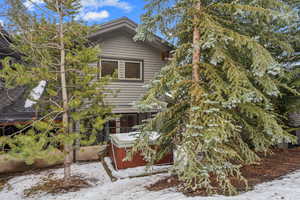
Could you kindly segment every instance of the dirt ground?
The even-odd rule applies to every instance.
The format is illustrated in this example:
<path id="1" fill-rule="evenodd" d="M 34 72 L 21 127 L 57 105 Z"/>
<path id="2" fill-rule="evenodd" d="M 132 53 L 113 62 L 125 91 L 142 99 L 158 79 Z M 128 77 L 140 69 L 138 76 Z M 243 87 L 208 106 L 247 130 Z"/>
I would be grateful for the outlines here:
<path id="1" fill-rule="evenodd" d="M 61 193 L 74 192 L 78 191 L 83 188 L 86 188 L 91 186 L 83 177 L 79 177 L 73 176 L 75 177 L 71 177 L 71 179 L 69 183 L 64 183 L 64 179 L 54 179 L 50 177 L 47 178 L 42 182 L 37 185 L 30 188 L 24 191 L 24 196 L 27 197 L 32 197 L 40 193 L 49 194 L 57 194 Z"/>
<path id="2" fill-rule="evenodd" d="M 244 166 L 241 170 L 243 176 L 248 180 L 248 184 L 249 188 L 251 188 L 256 185 L 265 182 L 280 178 L 282 176 L 292 172 L 300 169 L 300 146 L 295 148 L 287 149 L 279 149 L 273 150 L 273 155 L 262 156 L 261 162 L 257 165 L 252 165 Z M 157 191 L 173 187 L 178 187 L 181 183 L 175 175 L 170 177 L 166 178 L 155 183 L 146 188 L 151 191 Z M 232 180 L 233 185 L 240 191 L 245 191 L 246 187 L 243 183 L 237 181 L 234 177 Z M 186 192 L 184 193 L 189 196 L 205 195 L 205 192 L 202 190 L 198 190 L 200 191 Z"/>

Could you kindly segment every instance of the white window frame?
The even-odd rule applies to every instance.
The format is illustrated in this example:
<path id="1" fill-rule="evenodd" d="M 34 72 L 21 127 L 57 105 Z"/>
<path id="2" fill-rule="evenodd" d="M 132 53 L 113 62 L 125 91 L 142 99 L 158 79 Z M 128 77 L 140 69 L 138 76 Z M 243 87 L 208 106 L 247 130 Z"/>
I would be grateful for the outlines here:
<path id="1" fill-rule="evenodd" d="M 121 80 L 136 81 L 143 81 L 143 61 L 141 60 L 135 60 L 125 59 L 119 58 L 121 59 L 115 58 L 101 58 L 100 60 L 100 64 L 99 64 L 101 69 L 100 72 L 100 77 L 102 77 L 101 71 L 102 73 L 102 61 L 113 61 L 118 63 L 118 67 L 117 78 L 118 76 L 117 80 L 123 81 Z M 136 63 L 140 64 L 140 78 L 126 78 L 126 64 L 127 62 L 132 63 Z M 124 77 L 120 77 L 120 63 L 123 62 L 124 64 Z"/>

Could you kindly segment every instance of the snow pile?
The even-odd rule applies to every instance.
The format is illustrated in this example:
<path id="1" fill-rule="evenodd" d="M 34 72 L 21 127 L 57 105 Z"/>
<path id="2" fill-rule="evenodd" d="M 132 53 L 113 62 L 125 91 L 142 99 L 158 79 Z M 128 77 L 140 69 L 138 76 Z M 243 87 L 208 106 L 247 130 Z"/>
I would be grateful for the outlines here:
<path id="1" fill-rule="evenodd" d="M 46 85 L 46 80 L 45 82 L 44 80 L 39 82 L 38 86 L 33 89 L 30 94 L 30 99 L 27 99 L 24 106 L 25 108 L 29 108 L 33 106 L 36 102 L 38 100 L 39 100 L 44 90 Z"/>
<path id="2" fill-rule="evenodd" d="M 258 185 L 254 190 L 234 197 L 217 196 L 209 197 L 186 197 L 182 194 L 175 191 L 175 189 L 168 189 L 155 192 L 149 191 L 144 187 L 168 176 L 165 174 L 155 175 L 146 177 L 122 179 L 112 183 L 106 173 L 104 169 L 100 163 L 88 163 L 90 164 L 73 165 L 73 171 L 75 175 L 85 176 L 87 178 L 92 178 L 96 181 L 93 187 L 80 190 L 81 191 L 57 195 L 43 195 L 33 198 L 26 198 L 26 200 L 106 200 L 171 200 L 169 199 L 176 200 L 279 200 L 283 199 L 288 200 L 298 200 L 300 195 L 300 171 L 288 175 L 279 180 L 274 181 Z M 23 200 L 23 190 L 29 188 L 40 181 L 43 177 L 47 177 L 52 174 L 58 174 L 54 177 L 62 177 L 63 173 L 63 169 L 56 169 L 40 172 L 36 174 L 16 177 L 10 180 L 9 183 L 11 187 L 8 186 L 0 192 L 0 200 Z"/>
<path id="3" fill-rule="evenodd" d="M 144 166 L 132 168 L 117 170 L 114 169 L 111 159 L 109 157 L 105 157 L 104 160 L 108 166 L 111 171 L 113 176 L 120 179 L 142 175 L 148 174 L 151 173 L 161 172 L 168 171 L 168 169 L 172 166 L 170 165 L 160 165 L 152 166 L 148 169 Z"/>

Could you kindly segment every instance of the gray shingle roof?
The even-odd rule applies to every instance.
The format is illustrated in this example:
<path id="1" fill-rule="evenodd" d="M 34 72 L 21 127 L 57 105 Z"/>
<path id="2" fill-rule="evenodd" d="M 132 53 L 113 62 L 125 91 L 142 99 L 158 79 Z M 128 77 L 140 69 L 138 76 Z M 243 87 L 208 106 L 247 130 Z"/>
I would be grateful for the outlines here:
<path id="1" fill-rule="evenodd" d="M 17 59 L 20 59 L 20 55 L 19 53 L 11 49 L 10 46 L 11 41 L 7 32 L 0 26 L 0 57 L 1 59 L 7 56 L 13 57 Z"/>
<path id="2" fill-rule="evenodd" d="M 13 102 L 9 105 L 3 108 L 0 113 L 0 123 L 11 122 L 23 121 L 27 121 L 30 120 L 36 116 L 35 111 L 33 108 L 25 108 L 24 105 L 27 98 L 26 97 L 24 94 L 24 89 L 23 87 L 23 91 L 19 97 Z"/>
<path id="3" fill-rule="evenodd" d="M 3 86 L 0 90 L 0 111 L 1 111 L 6 108 L 6 107 L 11 105 L 15 103 L 19 98 L 21 98 L 25 91 L 25 87 L 19 87 L 11 89 L 3 88 Z"/>

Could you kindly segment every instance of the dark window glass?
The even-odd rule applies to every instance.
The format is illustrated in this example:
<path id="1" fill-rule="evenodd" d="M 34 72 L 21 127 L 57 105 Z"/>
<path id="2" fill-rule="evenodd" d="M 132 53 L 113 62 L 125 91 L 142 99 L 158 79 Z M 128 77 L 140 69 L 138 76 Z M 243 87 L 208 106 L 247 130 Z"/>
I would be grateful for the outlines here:
<path id="1" fill-rule="evenodd" d="M 115 120 L 111 120 L 110 122 L 109 120 L 109 133 L 115 134 L 116 132 L 116 127 L 117 129 L 116 125 L 116 121 Z"/>
<path id="2" fill-rule="evenodd" d="M 126 115 L 122 115 L 122 117 L 120 119 L 120 129 L 121 127 L 120 131 L 121 133 L 125 133 L 129 132 L 134 131 L 133 127 L 138 124 L 138 115 L 136 114 L 124 114 Z"/>
<path id="3" fill-rule="evenodd" d="M 128 79 L 141 79 L 140 74 L 141 70 L 140 63 L 130 62 L 125 62 L 125 78 Z"/>
<path id="4" fill-rule="evenodd" d="M 101 71 L 101 75 L 102 77 L 107 76 L 113 76 L 115 72 L 117 76 L 118 70 L 118 62 L 116 61 L 109 61 L 103 60 L 105 61 L 101 61 L 101 67 L 102 67 Z"/>

